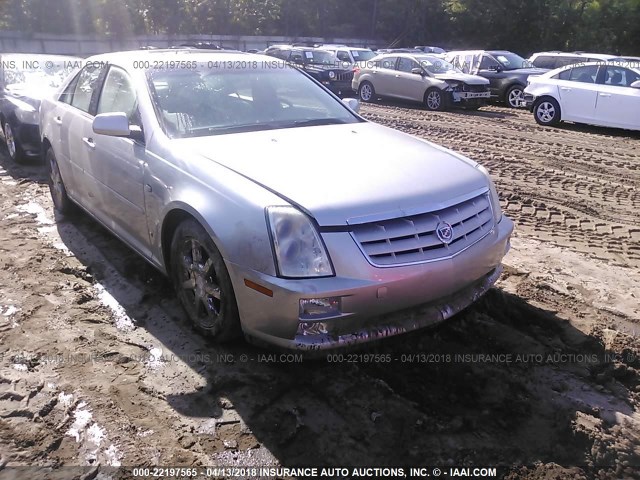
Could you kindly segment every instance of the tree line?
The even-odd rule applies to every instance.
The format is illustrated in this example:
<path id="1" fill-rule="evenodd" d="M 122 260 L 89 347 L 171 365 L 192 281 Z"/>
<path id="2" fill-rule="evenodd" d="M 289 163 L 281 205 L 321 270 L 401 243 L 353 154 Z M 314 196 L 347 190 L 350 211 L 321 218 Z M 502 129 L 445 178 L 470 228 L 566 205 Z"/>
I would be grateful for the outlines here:
<path id="1" fill-rule="evenodd" d="M 173 34 L 308 36 L 330 38 L 369 38 L 377 40 L 378 46 L 438 45 L 447 48 L 504 48 L 524 54 L 541 50 L 578 50 L 640 55 L 640 0 L 0 0 L 0 30 L 41 33 L 73 33 L 117 36 L 154 33 Z"/>

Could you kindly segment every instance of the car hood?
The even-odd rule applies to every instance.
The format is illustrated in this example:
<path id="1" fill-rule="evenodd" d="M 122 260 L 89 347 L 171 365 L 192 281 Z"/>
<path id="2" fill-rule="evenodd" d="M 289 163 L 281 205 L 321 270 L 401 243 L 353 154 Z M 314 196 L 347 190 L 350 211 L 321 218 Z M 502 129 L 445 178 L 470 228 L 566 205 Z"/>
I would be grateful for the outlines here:
<path id="1" fill-rule="evenodd" d="M 468 74 L 462 73 L 453 72 L 449 73 L 436 74 L 434 75 L 437 79 L 444 80 L 452 80 L 459 81 L 463 82 L 467 84 L 482 85 L 488 85 L 489 81 L 482 77 L 475 75 Z"/>
<path id="2" fill-rule="evenodd" d="M 321 226 L 336 226 L 361 223 L 415 214 L 447 207 L 476 195 L 489 187 L 485 175 L 475 167 L 475 163 L 461 158 L 447 150 L 398 131 L 372 123 L 363 123 L 293 128 L 174 140 L 176 148 L 183 154 L 193 153 L 218 163 L 257 183 L 312 215 Z"/>

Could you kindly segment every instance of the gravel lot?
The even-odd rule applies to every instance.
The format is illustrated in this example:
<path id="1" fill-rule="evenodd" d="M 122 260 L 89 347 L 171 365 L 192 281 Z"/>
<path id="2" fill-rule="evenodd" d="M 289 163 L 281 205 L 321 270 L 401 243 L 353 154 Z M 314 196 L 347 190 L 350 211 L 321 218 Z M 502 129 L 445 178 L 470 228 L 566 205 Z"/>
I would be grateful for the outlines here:
<path id="1" fill-rule="evenodd" d="M 449 147 L 482 162 L 495 178 L 505 211 L 517 224 L 503 279 L 478 304 L 436 328 L 384 342 L 369 349 L 329 361 L 299 361 L 241 343 L 213 346 L 189 328 L 167 280 L 84 214 L 68 220 L 54 217 L 42 166 L 15 166 L 3 156 L 0 162 L 0 479 L 13 475 L 4 465 L 86 465 L 96 469 L 120 465 L 388 465 L 510 465 L 509 478 L 638 478 L 640 467 L 640 134 L 570 125 L 557 129 L 538 127 L 529 113 L 491 106 L 476 112 L 431 113 L 414 106 L 387 103 L 362 106 L 362 114 L 369 119 Z M 392 360 L 378 363 L 364 353 L 381 355 Z"/>

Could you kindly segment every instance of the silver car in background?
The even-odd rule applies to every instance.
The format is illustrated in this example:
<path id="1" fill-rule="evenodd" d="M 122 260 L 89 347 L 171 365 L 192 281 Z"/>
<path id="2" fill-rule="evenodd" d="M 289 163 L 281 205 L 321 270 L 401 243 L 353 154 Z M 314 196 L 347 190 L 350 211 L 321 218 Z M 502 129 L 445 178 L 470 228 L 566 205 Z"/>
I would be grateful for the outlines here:
<path id="1" fill-rule="evenodd" d="M 489 81 L 479 76 L 464 73 L 443 59 L 429 55 L 406 53 L 389 53 L 379 55 L 368 61 L 365 67 L 356 69 L 352 84 L 353 90 L 357 92 L 361 100 L 367 102 L 375 100 L 378 96 L 403 99 L 422 103 L 429 110 L 445 110 L 453 106 L 463 106 L 470 109 L 476 109 L 485 105 L 490 96 Z"/>
<path id="2" fill-rule="evenodd" d="M 308 75 L 264 56 L 239 53 L 160 50 L 115 53 L 89 58 L 85 67 L 64 86 L 58 97 L 41 105 L 41 127 L 54 205 L 63 214 L 77 204 L 170 278 L 193 325 L 216 340 L 225 341 L 243 332 L 247 338 L 287 348 L 318 350 L 349 345 L 414 330 L 446 319 L 478 299 L 498 279 L 514 224 L 501 213 L 497 193 L 487 171 L 474 161 L 423 140 L 366 121 L 354 112 L 358 103 L 353 99 L 342 101 Z M 409 316 L 393 312 L 422 305 Z"/>

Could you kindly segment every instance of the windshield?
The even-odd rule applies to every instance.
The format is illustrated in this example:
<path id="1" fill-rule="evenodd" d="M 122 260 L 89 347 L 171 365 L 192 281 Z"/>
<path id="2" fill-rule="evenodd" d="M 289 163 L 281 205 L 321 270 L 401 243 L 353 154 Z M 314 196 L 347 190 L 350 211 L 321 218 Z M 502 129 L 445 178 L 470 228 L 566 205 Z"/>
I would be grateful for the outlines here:
<path id="1" fill-rule="evenodd" d="M 198 68 L 189 70 L 153 70 L 146 73 L 159 120 L 167 135 L 173 138 L 216 135 L 251 131 L 321 125 L 352 123 L 362 121 L 341 102 L 328 94 L 304 74 L 281 63 L 278 68 L 261 68 L 260 62 L 251 62 L 257 68 L 211 68 L 205 63 L 198 63 Z M 234 62 L 208 62 L 228 65 Z"/>
<path id="2" fill-rule="evenodd" d="M 2 55 L 0 65 L 3 69 L 4 83 L 7 89 L 16 89 L 23 88 L 27 85 L 31 88 L 56 88 L 62 85 L 63 82 L 71 71 L 81 66 L 82 59 L 75 57 L 70 57 L 35 55 Z"/>
<path id="3" fill-rule="evenodd" d="M 351 53 L 353 57 L 356 62 L 364 61 L 368 61 L 375 57 L 376 53 L 372 51 L 366 50 L 351 50 Z"/>
<path id="4" fill-rule="evenodd" d="M 431 74 L 458 73 L 462 72 L 452 64 L 444 60 L 433 57 L 421 57 L 420 62 L 421 66 Z"/>
<path id="5" fill-rule="evenodd" d="M 523 68 L 529 68 L 534 67 L 532 63 L 516 54 L 509 52 L 504 53 L 496 54 L 494 56 L 498 62 L 502 65 L 505 70 L 513 70 Z"/>
<path id="6" fill-rule="evenodd" d="M 336 61 L 336 57 L 332 52 L 318 50 L 313 51 L 311 50 L 305 50 L 303 60 L 305 64 L 335 65 Z"/>

